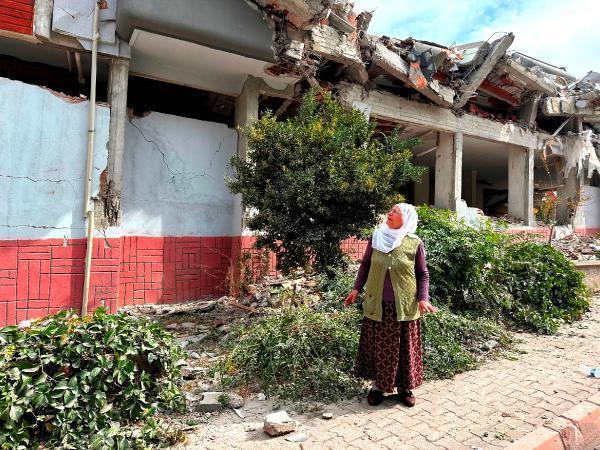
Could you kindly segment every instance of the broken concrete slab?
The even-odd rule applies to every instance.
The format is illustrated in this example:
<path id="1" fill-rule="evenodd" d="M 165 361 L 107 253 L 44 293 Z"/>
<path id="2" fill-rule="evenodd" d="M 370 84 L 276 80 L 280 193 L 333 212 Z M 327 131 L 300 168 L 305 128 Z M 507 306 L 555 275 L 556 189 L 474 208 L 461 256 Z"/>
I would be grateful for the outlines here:
<path id="1" fill-rule="evenodd" d="M 508 73 L 511 78 L 524 84 L 528 90 L 535 91 L 551 95 L 557 94 L 557 86 L 552 84 L 543 77 L 536 74 L 510 57 L 503 57 L 496 66 L 500 73 Z"/>
<path id="2" fill-rule="evenodd" d="M 224 406 L 219 399 L 223 397 L 223 392 L 204 392 L 200 398 L 194 396 L 186 393 L 186 399 L 188 403 L 188 409 L 192 411 L 201 412 L 213 412 L 221 410 Z"/>
<path id="3" fill-rule="evenodd" d="M 472 74 L 469 78 L 467 83 L 461 88 L 462 94 L 460 94 L 454 103 L 454 109 L 462 108 L 476 91 L 481 84 L 492 70 L 501 57 L 504 56 L 507 50 L 514 40 L 514 34 L 508 33 L 507 35 L 495 40 L 483 62 Z"/>
<path id="4" fill-rule="evenodd" d="M 409 64 L 405 61 L 397 54 L 390 50 L 381 42 L 371 40 L 373 50 L 371 56 L 373 64 L 382 69 L 403 82 L 416 89 L 435 103 L 441 106 L 452 106 L 454 99 L 455 91 L 449 87 L 441 85 L 437 80 L 432 80 L 423 88 L 417 87 L 409 77 Z"/>
<path id="5" fill-rule="evenodd" d="M 263 427 L 264 431 L 271 436 L 278 436 L 289 433 L 295 431 L 296 426 L 295 422 L 291 419 L 285 410 L 283 410 L 275 413 L 269 414 L 265 419 Z"/>

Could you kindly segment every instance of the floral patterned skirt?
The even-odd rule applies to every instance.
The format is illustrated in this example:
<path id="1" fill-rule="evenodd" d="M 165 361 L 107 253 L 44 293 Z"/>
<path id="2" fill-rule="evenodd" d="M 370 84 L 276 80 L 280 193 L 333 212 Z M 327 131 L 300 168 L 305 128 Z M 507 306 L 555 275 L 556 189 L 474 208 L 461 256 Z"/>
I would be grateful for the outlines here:
<path id="1" fill-rule="evenodd" d="M 369 380 L 373 380 L 383 392 L 392 392 L 395 386 L 399 389 L 414 389 L 423 383 L 423 356 L 421 339 L 420 320 L 404 321 L 397 321 L 394 302 L 383 302 L 383 314 L 382 321 L 374 321 L 365 317 L 362 324 L 361 333 L 354 372 L 356 376 Z"/>

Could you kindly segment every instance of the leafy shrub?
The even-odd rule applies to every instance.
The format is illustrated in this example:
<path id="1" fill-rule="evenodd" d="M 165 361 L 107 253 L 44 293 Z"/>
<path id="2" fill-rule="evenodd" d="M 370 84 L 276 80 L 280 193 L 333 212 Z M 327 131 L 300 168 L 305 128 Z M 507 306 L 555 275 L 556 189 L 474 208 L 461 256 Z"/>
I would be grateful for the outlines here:
<path id="1" fill-rule="evenodd" d="M 465 311 L 496 319 L 507 319 L 517 324 L 541 332 L 554 333 L 562 321 L 571 321 L 580 318 L 589 305 L 587 291 L 583 282 L 583 276 L 563 254 L 550 245 L 537 243 L 526 237 L 515 238 L 497 231 L 488 224 L 478 229 L 470 227 L 456 217 L 455 213 L 421 206 L 418 211 L 420 220 L 417 233 L 423 240 L 426 246 L 428 268 L 430 272 L 430 292 L 433 299 L 440 304 L 447 305 L 453 312 Z"/>
<path id="2" fill-rule="evenodd" d="M 510 240 L 510 236 L 496 232 L 488 223 L 477 229 L 468 226 L 451 211 L 434 209 L 429 207 L 418 207 L 419 221 L 417 233 L 425 243 L 428 267 L 430 274 L 430 295 L 439 304 L 447 305 L 454 311 L 474 311 L 489 317 L 499 317 L 502 311 L 510 305 L 511 297 L 503 281 L 503 275 L 498 269 L 505 247 Z"/>
<path id="3" fill-rule="evenodd" d="M 358 393 L 362 383 L 349 373 L 354 364 L 359 334 L 360 315 L 355 308 L 332 312 L 315 312 L 303 306 L 295 308 L 286 308 L 276 312 L 251 327 L 240 327 L 229 342 L 229 354 L 220 369 L 224 374 L 223 382 L 227 386 L 251 385 L 256 383 L 261 390 L 270 395 L 277 395 L 284 399 L 313 399 L 321 401 L 332 401 Z"/>
<path id="4" fill-rule="evenodd" d="M 448 378 L 465 371 L 470 370 L 476 367 L 485 344 L 491 341 L 496 341 L 498 348 L 509 347 L 512 341 L 509 334 L 503 327 L 492 320 L 483 318 L 479 318 L 466 314 L 454 314 L 446 309 L 441 309 L 435 314 L 426 315 L 422 322 L 422 332 L 425 378 L 430 379 Z"/>
<path id="5" fill-rule="evenodd" d="M 583 280 L 584 276 L 581 272 L 577 271 L 572 262 L 565 257 L 561 252 L 550 245 L 533 242 L 517 242 L 507 247 L 505 257 L 502 263 L 502 269 L 508 288 L 515 300 L 514 305 L 510 312 L 511 316 L 517 323 L 541 332 L 550 333 L 556 332 L 560 324 L 564 321 L 568 322 L 579 319 L 589 306 L 589 295 Z"/>
<path id="6" fill-rule="evenodd" d="M 331 98 L 330 94 L 310 91 L 303 98 L 297 114 L 286 121 L 278 121 L 270 112 L 241 131 L 248 139 L 248 161 L 238 157 L 231 158 L 236 177 L 227 181 L 231 191 L 242 196 L 242 203 L 253 211 L 247 222 L 248 228 L 259 231 L 257 245 L 272 250 L 276 256 L 278 267 L 285 272 L 314 263 L 316 271 L 329 273 L 333 267 L 344 267 L 345 261 L 339 242 L 357 234 L 377 222 L 377 217 L 402 197 L 398 194 L 405 183 L 420 178 L 422 170 L 411 163 L 412 155 L 410 148 L 418 144 L 417 140 L 402 140 L 397 131 L 383 139 L 376 132 L 374 123 L 370 123 L 360 111 L 347 109 Z"/>
<path id="7" fill-rule="evenodd" d="M 35 321 L 27 328 L 12 327 L 0 328 L 0 448 L 12 449 L 49 448 L 120 448 L 144 447 L 144 443 L 159 438 L 158 424 L 153 417 L 158 409 L 179 410 L 185 405 L 177 384 L 180 377 L 177 362 L 183 354 L 171 336 L 158 325 L 143 319 L 135 319 L 121 314 L 111 315 L 99 308 L 93 315 L 82 319 L 71 312 L 63 311 L 42 321 Z M 142 425 L 140 437 L 132 435 L 134 423 L 141 421 Z"/>
<path id="8" fill-rule="evenodd" d="M 356 267 L 355 267 L 344 270 L 336 268 L 333 273 L 333 277 L 321 275 L 319 285 L 319 290 L 322 296 L 322 300 L 318 306 L 318 309 L 323 311 L 338 310 L 343 307 L 343 301 L 348 294 L 353 288 L 354 282 L 357 274 Z"/>

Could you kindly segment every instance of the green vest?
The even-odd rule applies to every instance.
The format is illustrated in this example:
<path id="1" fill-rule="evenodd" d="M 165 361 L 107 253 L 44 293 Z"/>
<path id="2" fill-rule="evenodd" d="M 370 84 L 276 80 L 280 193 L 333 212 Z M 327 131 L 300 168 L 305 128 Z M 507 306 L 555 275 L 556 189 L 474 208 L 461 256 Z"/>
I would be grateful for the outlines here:
<path id="1" fill-rule="evenodd" d="M 372 320 L 381 321 L 383 312 L 382 301 L 383 289 L 386 275 L 389 270 L 395 297 L 396 316 L 398 321 L 408 321 L 418 319 L 420 314 L 416 297 L 417 291 L 414 267 L 416 251 L 421 241 L 416 235 L 408 234 L 402 241 L 401 245 L 389 253 L 384 253 L 373 248 L 369 273 L 365 286 L 365 295 L 363 305 L 364 316 Z"/>

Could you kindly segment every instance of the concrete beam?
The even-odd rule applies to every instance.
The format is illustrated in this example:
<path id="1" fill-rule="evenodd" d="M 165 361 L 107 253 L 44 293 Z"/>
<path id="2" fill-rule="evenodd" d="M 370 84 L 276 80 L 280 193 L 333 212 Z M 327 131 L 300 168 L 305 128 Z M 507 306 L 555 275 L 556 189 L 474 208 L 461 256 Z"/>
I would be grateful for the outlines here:
<path id="1" fill-rule="evenodd" d="M 107 189 L 105 193 L 101 193 L 104 201 L 104 215 L 109 225 L 117 225 L 120 221 L 121 212 L 120 208 L 123 174 L 123 160 L 125 144 L 125 130 L 127 118 L 127 102 L 129 67 L 129 60 L 114 58 L 110 64 L 108 97 L 110 105 L 110 118 L 109 141 L 107 169 Z"/>
<path id="2" fill-rule="evenodd" d="M 441 85 L 437 80 L 430 81 L 423 89 L 419 89 L 409 78 L 409 64 L 398 55 L 387 48 L 382 42 L 372 41 L 371 44 L 374 48 L 371 57 L 373 64 L 387 72 L 418 91 L 426 97 L 438 105 L 448 107 L 452 106 L 454 99 L 455 91 L 449 87 Z"/>
<path id="3" fill-rule="evenodd" d="M 556 86 L 531 71 L 514 60 L 508 57 L 501 60 L 497 65 L 498 69 L 509 74 L 511 78 L 524 84 L 529 90 L 536 91 L 550 95 L 556 95 Z"/>
<path id="4" fill-rule="evenodd" d="M 589 106 L 585 106 L 581 108 L 577 107 L 576 103 L 579 99 L 579 97 L 572 96 L 570 97 L 548 97 L 542 100 L 542 110 L 545 115 L 552 116 L 569 116 L 573 115 L 578 116 L 600 116 L 600 108 Z"/>
<path id="5" fill-rule="evenodd" d="M 509 145 L 508 148 L 509 159 L 508 182 L 508 213 L 512 216 L 524 221 L 526 226 L 533 226 L 534 222 L 533 209 L 533 193 L 534 185 L 533 181 L 534 157 L 534 150 L 530 148 L 520 147 Z"/>
<path id="6" fill-rule="evenodd" d="M 352 80 L 364 85 L 369 79 L 361 54 L 357 39 L 326 25 L 321 24 L 312 28 L 310 33 L 311 45 L 311 49 L 326 58 L 346 66 L 346 73 L 350 76 Z"/>
<path id="7" fill-rule="evenodd" d="M 456 115 L 452 110 L 409 100 L 384 91 L 374 90 L 367 92 L 356 84 L 340 83 L 338 86 L 339 98 L 342 102 L 351 107 L 355 104 L 366 104 L 371 107 L 370 112 L 371 117 L 410 124 L 447 133 L 462 132 L 463 134 L 491 141 L 509 143 L 525 147 L 539 149 L 544 139 L 550 138 L 550 135 L 530 131 L 519 127 L 514 124 L 505 124 L 467 114 Z"/>
<path id="8" fill-rule="evenodd" d="M 500 59 L 506 52 L 514 40 L 514 35 L 510 33 L 493 42 L 489 52 L 484 61 L 470 77 L 466 85 L 461 89 L 462 93 L 459 95 L 454 104 L 454 108 L 457 109 L 462 108 L 495 66 Z"/>
<path id="9" fill-rule="evenodd" d="M 34 4 L 34 11 L 33 30 L 35 35 L 39 38 L 49 41 L 51 38 L 53 9 L 53 0 L 36 0 Z"/>
<path id="10" fill-rule="evenodd" d="M 438 144 L 436 152 L 435 181 L 435 207 L 445 209 L 456 210 L 461 199 L 462 185 L 462 157 L 463 135 L 460 131 L 454 134 L 440 132 L 438 135 Z"/>

